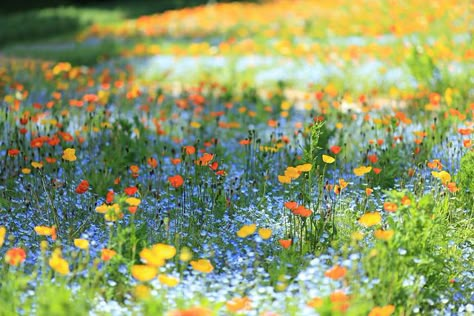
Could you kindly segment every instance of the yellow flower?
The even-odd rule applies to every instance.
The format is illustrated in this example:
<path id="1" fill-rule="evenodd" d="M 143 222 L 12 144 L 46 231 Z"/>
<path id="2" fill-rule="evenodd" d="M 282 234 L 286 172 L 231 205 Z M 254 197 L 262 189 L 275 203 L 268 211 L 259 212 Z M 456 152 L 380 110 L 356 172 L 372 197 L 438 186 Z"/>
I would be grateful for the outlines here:
<path id="1" fill-rule="evenodd" d="M 363 239 L 364 235 L 363 233 L 359 231 L 356 231 L 351 234 L 351 239 L 354 241 L 359 241 Z"/>
<path id="2" fill-rule="evenodd" d="M 149 281 L 155 278 L 157 274 L 157 268 L 152 266 L 146 265 L 133 265 L 131 271 L 133 277 L 138 280 L 144 282 Z"/>
<path id="3" fill-rule="evenodd" d="M 278 175 L 278 179 L 280 183 L 285 184 L 290 184 L 291 182 L 291 178 L 288 176 L 282 175 Z"/>
<path id="4" fill-rule="evenodd" d="M 253 234 L 256 230 L 256 224 L 252 224 L 250 225 L 246 225 L 242 226 L 237 233 L 237 236 L 241 238 L 245 238 Z"/>
<path id="5" fill-rule="evenodd" d="M 174 246 L 161 243 L 157 243 L 159 244 L 155 244 L 152 248 L 152 251 L 158 256 L 161 258 L 165 259 L 169 259 L 173 258 L 176 254 L 176 249 Z"/>
<path id="6" fill-rule="evenodd" d="M 305 164 L 304 164 L 296 166 L 296 169 L 301 172 L 309 172 L 312 168 L 312 164 L 308 163 L 307 163 Z"/>
<path id="7" fill-rule="evenodd" d="M 95 208 L 96 212 L 101 213 L 106 213 L 109 207 L 109 206 L 105 204 L 101 204 L 103 205 L 100 205 Z"/>
<path id="8" fill-rule="evenodd" d="M 4 226 L 0 226 L 0 247 L 2 247 L 4 243 L 6 232 L 6 228 Z"/>
<path id="9" fill-rule="evenodd" d="M 450 182 L 451 181 L 451 177 L 449 173 L 445 171 L 435 172 L 437 171 L 432 171 L 432 175 L 436 178 L 440 179 L 443 184 L 446 184 Z"/>
<path id="10" fill-rule="evenodd" d="M 76 160 L 77 158 L 75 154 L 75 149 L 71 148 L 66 148 L 63 153 L 63 155 L 62 157 L 64 160 L 72 162 Z"/>
<path id="11" fill-rule="evenodd" d="M 147 286 L 143 284 L 139 284 L 135 286 L 134 291 L 134 296 L 138 299 L 145 299 L 149 297 L 151 292 L 150 288 Z"/>
<path id="12" fill-rule="evenodd" d="M 151 249 L 145 248 L 139 254 L 142 261 L 148 265 L 154 266 L 155 267 L 159 267 L 163 266 L 165 263 L 165 259 L 159 256 Z"/>
<path id="13" fill-rule="evenodd" d="M 190 124 L 191 127 L 196 128 L 200 128 L 201 126 L 202 125 L 198 122 L 192 121 Z"/>
<path id="14" fill-rule="evenodd" d="M 379 212 L 371 212 L 363 215 L 362 216 L 358 221 L 361 225 L 363 225 L 367 227 L 370 227 L 375 225 L 380 224 L 382 218 Z"/>
<path id="15" fill-rule="evenodd" d="M 198 259 L 200 260 L 195 260 L 190 262 L 191 265 L 194 270 L 205 273 L 208 273 L 212 272 L 214 268 L 209 260 L 205 259 Z"/>
<path id="16" fill-rule="evenodd" d="M 266 240 L 270 238 L 272 234 L 272 230 L 268 228 L 260 228 L 258 231 L 259 236 L 263 239 Z"/>
<path id="17" fill-rule="evenodd" d="M 372 167 L 370 166 L 361 166 L 357 168 L 354 168 L 353 171 L 356 176 L 362 176 L 367 173 L 369 173 L 372 169 Z"/>
<path id="18" fill-rule="evenodd" d="M 79 248 L 83 250 L 85 250 L 89 249 L 89 241 L 85 239 L 74 239 L 74 245 Z"/>
<path id="19" fill-rule="evenodd" d="M 159 276 L 158 274 L 158 279 L 160 282 L 161 283 L 166 285 L 170 287 L 174 287 L 179 284 L 179 279 L 174 277 L 169 276 L 164 274 L 160 274 Z"/>
<path id="20" fill-rule="evenodd" d="M 179 257 L 180 261 L 186 262 L 192 259 L 192 254 L 189 248 L 185 247 L 181 249 L 181 252 Z"/>
<path id="21" fill-rule="evenodd" d="M 335 158 L 327 155 L 324 155 L 323 153 L 322 158 L 323 162 L 328 163 L 326 164 L 331 164 L 335 162 Z"/>
<path id="22" fill-rule="evenodd" d="M 30 174 L 31 173 L 31 169 L 27 168 L 22 168 L 22 170 L 21 170 L 23 174 Z"/>
<path id="23" fill-rule="evenodd" d="M 389 240 L 393 237 L 394 233 L 394 231 L 392 230 L 385 230 L 379 229 L 374 232 L 374 235 L 377 239 L 382 240 L 388 241 Z"/>
<path id="24" fill-rule="evenodd" d="M 296 168 L 294 167 L 287 167 L 284 173 L 284 175 L 291 178 L 291 180 L 296 179 L 299 177 L 301 172 Z"/>
<path id="25" fill-rule="evenodd" d="M 61 257 L 61 253 L 59 248 L 53 252 L 52 256 L 49 260 L 49 265 L 53 270 L 62 275 L 66 275 L 70 272 L 69 265 L 67 261 Z"/>
<path id="26" fill-rule="evenodd" d="M 126 199 L 125 202 L 131 206 L 138 206 L 141 202 L 141 200 L 137 198 L 133 197 L 130 197 Z"/>
<path id="27" fill-rule="evenodd" d="M 343 189 L 347 187 L 348 186 L 348 182 L 347 182 L 342 178 L 339 179 L 339 184 L 341 187 L 341 189 Z"/>
<path id="28" fill-rule="evenodd" d="M 31 163 L 32 167 L 36 169 L 41 169 L 43 167 L 43 163 L 42 162 L 38 162 L 34 161 L 32 162 Z"/>

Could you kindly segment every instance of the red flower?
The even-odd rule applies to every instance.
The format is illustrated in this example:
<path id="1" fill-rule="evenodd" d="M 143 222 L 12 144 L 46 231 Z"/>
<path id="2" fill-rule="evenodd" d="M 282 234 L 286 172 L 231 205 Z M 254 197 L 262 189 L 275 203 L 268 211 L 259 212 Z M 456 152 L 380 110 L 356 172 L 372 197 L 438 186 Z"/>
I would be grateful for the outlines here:
<path id="1" fill-rule="evenodd" d="M 12 157 L 17 155 L 21 152 L 17 149 L 9 149 L 7 152 L 8 156 Z"/>
<path id="2" fill-rule="evenodd" d="M 114 192 L 113 190 L 109 190 L 107 193 L 106 198 L 106 203 L 111 204 L 113 202 L 115 193 Z"/>
<path id="3" fill-rule="evenodd" d="M 132 187 L 128 187 L 124 189 L 125 194 L 127 194 L 129 196 L 133 196 L 138 190 L 138 188 L 134 186 Z"/>
<path id="4" fill-rule="evenodd" d="M 80 194 L 84 194 L 89 188 L 89 182 L 86 180 L 82 180 L 77 187 L 75 191 L 76 193 Z"/>
<path id="5" fill-rule="evenodd" d="M 330 150 L 332 153 L 337 155 L 341 150 L 341 147 L 336 145 L 333 146 L 332 147 L 331 145 Z"/>

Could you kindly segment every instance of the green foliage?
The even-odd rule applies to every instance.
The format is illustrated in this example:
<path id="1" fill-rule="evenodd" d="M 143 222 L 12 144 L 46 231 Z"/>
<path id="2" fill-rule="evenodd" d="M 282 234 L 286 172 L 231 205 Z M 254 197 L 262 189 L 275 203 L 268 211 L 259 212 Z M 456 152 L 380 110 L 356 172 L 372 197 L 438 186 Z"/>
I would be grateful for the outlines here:
<path id="1" fill-rule="evenodd" d="M 460 165 L 460 169 L 456 177 L 457 178 L 458 186 L 460 189 L 460 194 L 465 203 L 466 206 L 471 206 L 472 207 L 474 200 L 474 151 L 470 150 L 461 158 Z"/>

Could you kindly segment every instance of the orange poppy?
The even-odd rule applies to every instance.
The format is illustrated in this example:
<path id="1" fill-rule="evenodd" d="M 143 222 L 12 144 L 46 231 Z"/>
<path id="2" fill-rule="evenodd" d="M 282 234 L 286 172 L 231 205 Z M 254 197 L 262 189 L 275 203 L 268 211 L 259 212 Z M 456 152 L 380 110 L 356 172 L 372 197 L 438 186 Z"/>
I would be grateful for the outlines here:
<path id="1" fill-rule="evenodd" d="M 184 180 L 181 175 L 176 175 L 168 178 L 169 183 L 175 188 L 178 188 L 182 186 L 184 182 Z"/>
<path id="2" fill-rule="evenodd" d="M 5 262 L 9 264 L 9 265 L 16 266 L 22 263 L 26 260 L 26 253 L 24 249 L 20 248 L 11 248 L 6 252 L 5 257 Z"/>
<path id="3" fill-rule="evenodd" d="M 283 248 L 288 249 L 292 244 L 292 240 L 290 239 L 283 239 L 279 240 L 279 243 Z"/>

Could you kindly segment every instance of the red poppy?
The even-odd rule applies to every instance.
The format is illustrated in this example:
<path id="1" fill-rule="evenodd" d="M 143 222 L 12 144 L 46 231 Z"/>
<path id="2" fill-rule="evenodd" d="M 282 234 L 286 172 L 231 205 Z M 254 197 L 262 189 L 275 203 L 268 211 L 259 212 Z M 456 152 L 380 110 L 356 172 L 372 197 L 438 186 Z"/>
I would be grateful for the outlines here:
<path id="1" fill-rule="evenodd" d="M 80 194 L 84 194 L 89 188 L 89 182 L 86 180 L 82 180 L 77 187 L 75 191 L 76 193 Z"/>
<path id="2" fill-rule="evenodd" d="M 115 193 L 114 192 L 113 190 L 109 190 L 106 195 L 106 203 L 111 204 L 113 202 Z"/>
<path id="3" fill-rule="evenodd" d="M 17 149 L 9 149 L 7 152 L 8 156 L 13 157 L 19 154 L 21 152 Z"/>
<path id="4" fill-rule="evenodd" d="M 127 196 L 132 196 L 136 194 L 138 190 L 139 189 L 135 186 L 131 186 L 133 187 L 128 187 L 124 189 L 125 194 L 129 195 Z"/>
<path id="5" fill-rule="evenodd" d="M 176 175 L 168 178 L 170 184 L 175 188 L 181 187 L 183 185 L 184 181 L 184 180 L 181 175 Z"/>
<path id="6" fill-rule="evenodd" d="M 337 155 L 341 150 L 341 147 L 336 145 L 333 146 L 332 147 L 331 145 L 330 150 L 332 153 Z"/>

